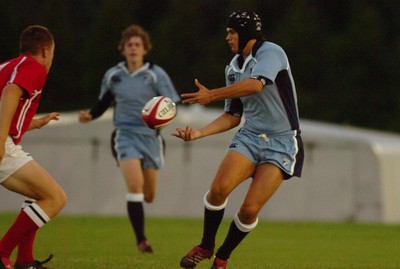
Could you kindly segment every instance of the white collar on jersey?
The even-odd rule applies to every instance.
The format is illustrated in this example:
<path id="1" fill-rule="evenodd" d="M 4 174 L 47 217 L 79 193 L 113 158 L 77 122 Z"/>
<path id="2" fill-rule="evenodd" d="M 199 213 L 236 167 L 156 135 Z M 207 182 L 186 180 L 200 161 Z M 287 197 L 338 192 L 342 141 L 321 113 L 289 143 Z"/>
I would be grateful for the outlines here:
<path id="1" fill-rule="evenodd" d="M 148 62 L 144 63 L 143 66 L 138 69 L 132 73 L 128 70 L 126 66 L 126 62 L 125 61 L 118 64 L 118 66 L 119 66 L 127 73 L 132 77 L 138 74 L 139 73 L 149 69 L 150 65 L 150 63 Z"/>
<path id="2" fill-rule="evenodd" d="M 235 55 L 231 62 L 230 61 L 230 65 L 235 72 L 244 73 L 245 70 L 248 63 L 253 59 L 256 61 L 256 59 L 252 56 L 251 52 L 245 60 L 241 69 L 240 68 L 238 64 L 238 58 L 242 56 L 239 54 Z"/>

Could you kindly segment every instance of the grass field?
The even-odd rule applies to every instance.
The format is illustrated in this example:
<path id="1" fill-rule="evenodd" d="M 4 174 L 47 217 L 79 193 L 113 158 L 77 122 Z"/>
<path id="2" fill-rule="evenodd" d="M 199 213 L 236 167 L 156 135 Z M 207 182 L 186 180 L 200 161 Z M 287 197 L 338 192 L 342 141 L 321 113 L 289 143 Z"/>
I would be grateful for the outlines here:
<path id="1" fill-rule="evenodd" d="M 272 222 L 260 221 L 257 227 L 234 252 L 229 263 L 229 269 L 328 269 L 332 268 L 343 269 L 371 269 L 400 268 L 400 225 L 384 225 L 343 223 L 339 224 L 327 223 L 306 223 Z M 166 218 L 148 218 L 146 221 L 148 237 L 154 248 L 154 253 L 144 255 L 138 252 L 134 243 L 134 237 L 127 219 L 123 217 L 75 216 L 67 216 L 61 215 L 40 230 L 36 242 L 35 254 L 38 259 L 45 259 L 52 252 L 55 256 L 49 264 L 58 269 L 113 269 L 148 269 L 152 268 L 163 269 L 179 268 L 179 259 L 201 239 L 202 222 L 200 219 Z M 4 234 L 16 215 L 11 213 L 1 213 L 0 218 L 0 234 Z M 217 240 L 219 245 L 226 232 L 231 221 L 226 220 L 221 226 Z M 212 262 L 207 260 L 198 265 L 198 269 L 210 268 Z"/>

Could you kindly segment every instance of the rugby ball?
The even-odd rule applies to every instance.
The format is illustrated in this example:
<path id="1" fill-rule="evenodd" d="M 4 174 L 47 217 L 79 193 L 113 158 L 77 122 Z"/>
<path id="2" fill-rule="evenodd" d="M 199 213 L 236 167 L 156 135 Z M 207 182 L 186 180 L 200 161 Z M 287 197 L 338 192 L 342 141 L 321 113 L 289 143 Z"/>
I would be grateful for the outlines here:
<path id="1" fill-rule="evenodd" d="M 177 114 L 176 104 L 169 97 L 163 96 L 157 96 L 148 101 L 143 108 L 141 115 L 144 122 L 149 128 L 154 129 L 160 129 L 170 124 Z"/>

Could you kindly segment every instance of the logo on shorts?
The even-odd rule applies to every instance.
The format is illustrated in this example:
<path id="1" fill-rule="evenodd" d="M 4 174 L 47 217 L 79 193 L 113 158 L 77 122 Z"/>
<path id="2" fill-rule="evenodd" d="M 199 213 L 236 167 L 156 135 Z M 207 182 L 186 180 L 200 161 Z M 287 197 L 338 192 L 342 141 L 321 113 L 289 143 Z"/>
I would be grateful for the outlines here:
<path id="1" fill-rule="evenodd" d="M 292 162 L 287 158 L 283 158 L 283 163 L 282 161 L 283 166 L 287 166 Z"/>
<path id="2" fill-rule="evenodd" d="M 231 143 L 229 147 L 230 148 L 236 148 L 237 147 L 237 143 Z"/>

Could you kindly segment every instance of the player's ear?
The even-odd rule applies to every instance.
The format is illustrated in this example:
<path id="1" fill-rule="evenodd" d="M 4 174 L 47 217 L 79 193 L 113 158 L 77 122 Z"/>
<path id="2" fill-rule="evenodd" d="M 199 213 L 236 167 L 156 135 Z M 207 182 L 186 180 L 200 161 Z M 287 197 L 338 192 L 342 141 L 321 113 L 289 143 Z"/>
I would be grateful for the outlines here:
<path id="1" fill-rule="evenodd" d="M 45 58 L 46 58 L 47 54 L 46 48 L 42 48 L 40 51 L 42 57 Z"/>
<path id="2" fill-rule="evenodd" d="M 148 55 L 149 51 L 145 48 L 144 47 L 144 52 L 143 57 L 149 56 Z"/>
<path id="3" fill-rule="evenodd" d="M 40 52 L 40 56 L 43 58 L 48 58 L 50 53 L 50 49 L 51 48 L 45 47 L 43 48 L 42 48 Z"/>

